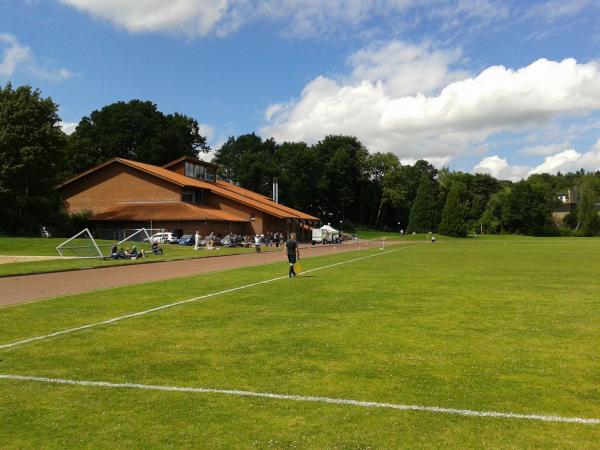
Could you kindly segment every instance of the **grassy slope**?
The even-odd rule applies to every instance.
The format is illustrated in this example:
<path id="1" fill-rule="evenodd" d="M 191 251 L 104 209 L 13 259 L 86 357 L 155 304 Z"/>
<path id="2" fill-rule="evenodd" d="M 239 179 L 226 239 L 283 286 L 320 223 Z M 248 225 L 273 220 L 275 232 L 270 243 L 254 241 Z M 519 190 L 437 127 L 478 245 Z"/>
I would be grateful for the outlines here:
<path id="1" fill-rule="evenodd" d="M 0 352 L 0 372 L 95 380 L 242 389 L 463 408 L 600 418 L 600 350 L 597 345 L 600 332 L 600 240 L 525 240 L 453 241 L 416 247 L 314 273 L 295 280 L 285 280 L 107 326 Z M 486 419 L 219 396 L 110 390 L 0 381 L 0 447 L 143 447 L 162 446 L 220 448 L 244 447 L 383 448 L 412 447 L 594 447 L 600 438 L 600 427 L 499 419 Z M 0 343 L 44 333 L 271 277 L 285 272 L 285 263 L 75 296 L 0 310 Z M 305 269 L 351 258 L 348 254 L 304 260 Z"/>

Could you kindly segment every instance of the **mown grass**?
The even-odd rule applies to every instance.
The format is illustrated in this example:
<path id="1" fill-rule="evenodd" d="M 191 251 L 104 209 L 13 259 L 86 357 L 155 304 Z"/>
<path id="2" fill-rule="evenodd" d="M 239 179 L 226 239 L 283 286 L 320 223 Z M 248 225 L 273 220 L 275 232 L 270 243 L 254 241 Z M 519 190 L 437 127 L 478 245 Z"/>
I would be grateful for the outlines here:
<path id="1" fill-rule="evenodd" d="M 207 250 L 203 248 L 197 251 L 191 246 L 161 244 L 164 251 L 163 256 L 153 255 L 148 252 L 149 245 L 134 242 L 125 246 L 130 248 L 134 245 L 147 251 L 147 258 L 134 260 L 126 259 L 115 260 L 109 259 L 58 259 L 8 263 L 0 264 L 0 276 L 8 276 L 55 272 L 122 265 L 151 263 L 161 261 L 210 257 L 236 254 L 253 253 L 255 248 L 233 248 L 217 247 L 213 250 Z M 14 238 L 0 237 L 0 255 L 15 256 L 59 256 L 55 247 L 65 241 L 61 238 L 52 238 L 48 239 L 38 238 Z M 108 254 L 112 241 L 98 241 L 104 254 Z M 261 251 L 273 251 L 281 249 L 263 246 Z"/>
<path id="2" fill-rule="evenodd" d="M 448 240 L 434 245 L 411 245 L 387 254 L 311 273 L 294 280 L 286 279 L 73 334 L 0 351 L 0 373 L 121 382 L 248 390 L 473 409 L 600 418 L 600 240 L 534 239 L 506 240 Z M 0 448 L 146 448 L 150 447 L 203 448 L 448 448 L 487 447 L 498 448 L 563 447 L 594 448 L 600 440 L 600 426 L 454 416 L 200 394 L 156 392 L 61 386 L 0 380 Z M 283 263 L 85 294 L 0 309 L 0 344 L 286 274 Z M 370 251 L 303 260 L 305 270 L 347 260 Z"/>

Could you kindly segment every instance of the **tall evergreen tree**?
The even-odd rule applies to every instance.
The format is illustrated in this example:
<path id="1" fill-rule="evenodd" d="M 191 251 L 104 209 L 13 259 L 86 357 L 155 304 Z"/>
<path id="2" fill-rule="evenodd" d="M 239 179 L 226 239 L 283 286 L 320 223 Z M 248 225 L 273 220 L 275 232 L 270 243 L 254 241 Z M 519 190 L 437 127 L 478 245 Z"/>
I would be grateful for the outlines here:
<path id="1" fill-rule="evenodd" d="M 464 203 L 464 197 L 466 189 L 464 184 L 455 181 L 452 185 L 448 194 L 439 228 L 439 233 L 449 236 L 460 237 L 466 237 L 468 230 L 467 226 L 468 210 Z"/>
<path id="2" fill-rule="evenodd" d="M 435 181 L 425 172 L 421 177 L 416 197 L 412 207 L 410 211 L 409 222 L 407 230 L 410 232 L 431 232 L 436 231 L 438 222 L 438 198 L 435 185 Z"/>

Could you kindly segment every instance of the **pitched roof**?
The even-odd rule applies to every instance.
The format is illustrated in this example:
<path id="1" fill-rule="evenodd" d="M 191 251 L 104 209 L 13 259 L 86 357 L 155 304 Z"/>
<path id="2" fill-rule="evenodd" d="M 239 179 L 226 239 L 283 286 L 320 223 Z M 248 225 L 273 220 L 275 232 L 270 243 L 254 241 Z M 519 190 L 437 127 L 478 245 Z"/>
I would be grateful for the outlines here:
<path id="1" fill-rule="evenodd" d="M 210 162 L 205 161 L 195 158 L 187 156 L 183 156 L 166 164 L 161 167 L 165 168 L 169 168 L 181 162 L 185 161 L 195 163 L 199 163 L 203 165 L 212 167 L 216 168 L 220 167 L 218 165 Z"/>
<path id="2" fill-rule="evenodd" d="M 315 217 L 274 202 L 267 197 L 262 195 L 227 182 L 220 180 L 214 183 L 185 176 L 162 167 L 121 158 L 113 158 L 70 179 L 58 186 L 60 188 L 77 180 L 110 164 L 117 163 L 123 164 L 142 171 L 182 187 L 192 187 L 206 189 L 216 194 L 255 208 L 260 211 L 265 212 L 278 218 L 289 218 L 316 221 L 320 220 Z"/>
<path id="3" fill-rule="evenodd" d="M 315 217 L 273 201 L 270 198 L 258 193 L 249 190 L 228 182 L 221 180 L 217 180 L 216 184 L 232 192 L 249 197 L 258 201 L 267 203 L 272 205 L 293 217 L 299 218 L 304 220 L 319 221 L 319 219 Z"/>
<path id="4" fill-rule="evenodd" d="M 156 221 L 165 220 L 179 220 L 183 221 L 190 220 L 198 221 L 204 220 L 217 221 L 246 222 L 250 221 L 231 213 L 213 208 L 195 205 L 183 202 L 122 202 L 112 206 L 100 213 L 94 215 L 90 220 L 99 221 L 145 221 L 152 220 Z"/>

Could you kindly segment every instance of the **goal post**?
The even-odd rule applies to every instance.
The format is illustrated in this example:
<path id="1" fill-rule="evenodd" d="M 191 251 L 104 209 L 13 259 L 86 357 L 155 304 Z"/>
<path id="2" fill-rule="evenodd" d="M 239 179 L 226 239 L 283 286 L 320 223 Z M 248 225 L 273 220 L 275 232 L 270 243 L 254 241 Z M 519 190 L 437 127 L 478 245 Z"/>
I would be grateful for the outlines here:
<path id="1" fill-rule="evenodd" d="M 92 235 L 88 228 L 86 228 L 73 236 L 56 247 L 57 251 L 61 257 L 70 256 L 68 257 L 85 258 L 105 258 L 100 247 Z"/>
<path id="2" fill-rule="evenodd" d="M 125 230 L 125 238 L 115 244 L 118 247 L 127 241 L 132 241 L 136 242 L 140 240 L 143 242 L 147 242 L 150 243 L 151 237 L 146 228 L 140 228 L 142 229 L 129 230 Z M 127 235 L 127 231 L 133 231 L 133 233 Z"/>

